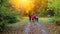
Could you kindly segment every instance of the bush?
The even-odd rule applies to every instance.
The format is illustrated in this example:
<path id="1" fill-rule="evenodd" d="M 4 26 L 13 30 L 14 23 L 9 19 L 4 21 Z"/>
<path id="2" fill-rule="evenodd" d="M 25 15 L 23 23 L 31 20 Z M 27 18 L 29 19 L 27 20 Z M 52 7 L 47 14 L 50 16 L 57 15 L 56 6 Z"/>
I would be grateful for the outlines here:
<path id="1" fill-rule="evenodd" d="M 17 21 L 16 17 L 14 16 L 7 15 L 0 13 L 0 32 L 2 32 L 7 24 L 10 24 L 18 22 Z"/>
<path id="2" fill-rule="evenodd" d="M 16 23 L 17 21 L 15 16 L 6 16 L 5 19 L 6 21 L 7 19 L 8 23 Z"/>
<path id="3" fill-rule="evenodd" d="M 54 19 L 55 20 L 55 24 L 58 25 L 60 25 L 60 18 L 59 17 Z"/>

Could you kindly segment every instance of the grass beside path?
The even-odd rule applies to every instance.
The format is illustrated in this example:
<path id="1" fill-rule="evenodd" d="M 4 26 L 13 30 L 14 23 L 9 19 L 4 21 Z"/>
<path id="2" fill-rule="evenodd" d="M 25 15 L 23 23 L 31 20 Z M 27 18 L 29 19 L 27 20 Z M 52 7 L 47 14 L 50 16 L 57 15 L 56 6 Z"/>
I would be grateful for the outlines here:
<path id="1" fill-rule="evenodd" d="M 25 18 L 21 19 L 21 21 L 16 23 L 10 24 L 9 24 L 6 26 L 13 27 L 17 27 L 15 28 L 22 26 L 20 25 L 24 25 L 29 22 L 28 18 L 27 17 L 23 17 Z"/>
<path id="2" fill-rule="evenodd" d="M 41 17 L 43 18 L 39 18 L 39 22 L 42 23 L 47 23 L 55 21 L 54 20 L 54 19 L 50 17 L 51 18 L 45 18 Z"/>

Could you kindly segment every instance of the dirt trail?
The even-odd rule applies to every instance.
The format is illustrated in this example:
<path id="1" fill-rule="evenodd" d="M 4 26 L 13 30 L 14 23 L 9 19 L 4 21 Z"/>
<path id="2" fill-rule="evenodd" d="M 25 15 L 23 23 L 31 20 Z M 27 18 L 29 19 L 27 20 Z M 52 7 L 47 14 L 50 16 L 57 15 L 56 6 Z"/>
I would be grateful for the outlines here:
<path id="1" fill-rule="evenodd" d="M 30 23 L 30 21 L 27 25 L 26 27 L 25 25 L 25 30 L 24 34 L 48 34 L 48 33 L 45 29 L 45 27 L 40 24 L 36 22 L 37 23 Z"/>
<path id="2" fill-rule="evenodd" d="M 45 29 L 45 27 L 38 23 L 36 23 L 36 25 L 38 29 L 39 32 L 40 30 L 42 34 L 48 34 L 48 33 Z"/>
<path id="3" fill-rule="evenodd" d="M 27 23 L 29 24 L 26 24 L 24 32 L 24 34 L 29 34 L 31 25 L 31 23 Z"/>

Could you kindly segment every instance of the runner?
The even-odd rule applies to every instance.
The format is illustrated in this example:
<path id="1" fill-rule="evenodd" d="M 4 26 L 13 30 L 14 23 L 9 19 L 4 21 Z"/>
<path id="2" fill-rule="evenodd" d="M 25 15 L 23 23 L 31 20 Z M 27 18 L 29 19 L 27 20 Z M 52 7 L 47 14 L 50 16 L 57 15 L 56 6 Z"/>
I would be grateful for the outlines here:
<path id="1" fill-rule="evenodd" d="M 29 13 L 29 20 L 31 23 L 31 15 Z"/>
<path id="2" fill-rule="evenodd" d="M 38 17 L 35 13 L 35 21 L 38 22 Z"/>
<path id="3" fill-rule="evenodd" d="M 32 22 L 34 22 L 35 16 L 33 15 L 31 16 Z"/>

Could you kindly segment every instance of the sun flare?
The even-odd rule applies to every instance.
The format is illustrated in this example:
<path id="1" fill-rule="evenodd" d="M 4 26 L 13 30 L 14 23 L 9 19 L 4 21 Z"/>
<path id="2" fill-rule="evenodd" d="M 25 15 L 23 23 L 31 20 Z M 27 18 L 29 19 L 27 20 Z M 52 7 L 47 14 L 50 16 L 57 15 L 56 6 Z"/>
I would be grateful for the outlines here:
<path id="1" fill-rule="evenodd" d="M 28 14 L 29 11 L 33 9 L 34 5 L 34 2 L 36 1 L 32 0 L 10 0 L 9 2 L 16 8 L 21 9 L 19 10 L 26 11 Z"/>
<path id="2" fill-rule="evenodd" d="M 42 6 L 46 7 L 47 5 L 46 0 L 9 0 L 9 2 L 12 6 L 13 7 L 15 8 L 13 9 L 17 9 L 21 11 L 21 13 L 24 13 L 22 14 L 27 13 L 28 15 L 29 12 L 34 13 L 34 12 L 38 12 L 38 8 L 41 6 Z"/>

